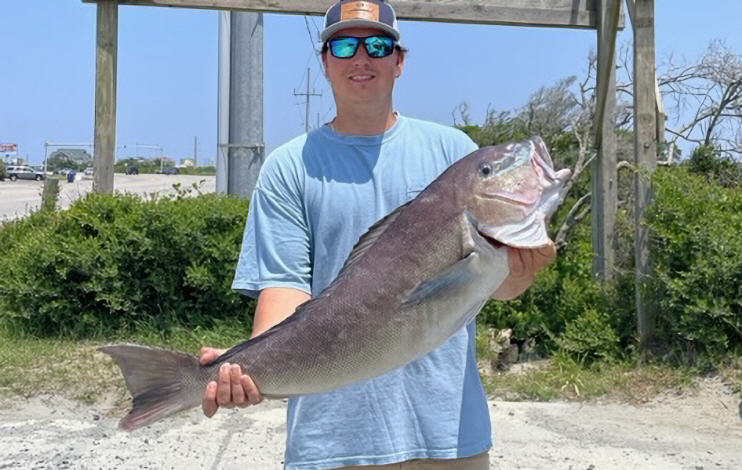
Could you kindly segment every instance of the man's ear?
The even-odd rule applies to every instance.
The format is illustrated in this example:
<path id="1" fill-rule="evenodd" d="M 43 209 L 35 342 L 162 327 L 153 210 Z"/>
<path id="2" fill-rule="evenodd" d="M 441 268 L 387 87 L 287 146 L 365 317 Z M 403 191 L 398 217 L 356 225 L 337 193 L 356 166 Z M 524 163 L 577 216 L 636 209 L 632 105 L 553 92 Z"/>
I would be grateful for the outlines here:
<path id="1" fill-rule="evenodd" d="M 395 73 L 395 76 L 399 77 L 401 74 L 404 66 L 405 58 L 406 54 L 405 51 L 400 49 L 401 50 L 398 50 L 396 67 L 397 69 Z"/>

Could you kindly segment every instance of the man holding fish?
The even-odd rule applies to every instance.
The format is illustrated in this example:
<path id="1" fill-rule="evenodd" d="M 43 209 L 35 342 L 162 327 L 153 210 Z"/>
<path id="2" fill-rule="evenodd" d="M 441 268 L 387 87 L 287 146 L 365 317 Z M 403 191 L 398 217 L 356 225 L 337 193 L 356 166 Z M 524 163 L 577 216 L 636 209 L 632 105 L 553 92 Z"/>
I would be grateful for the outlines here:
<path id="1" fill-rule="evenodd" d="M 372 225 L 414 197 L 455 162 L 478 148 L 465 134 L 455 129 L 406 117 L 394 111 L 391 98 L 394 82 L 401 76 L 406 56 L 393 8 L 384 0 L 341 0 L 328 8 L 321 37 L 323 64 L 336 101 L 337 115 L 332 121 L 279 147 L 267 158 L 253 194 L 242 249 L 233 287 L 258 299 L 252 336 L 256 337 L 290 316 L 299 305 L 321 294 L 336 277 L 360 236 Z M 378 377 L 326 392 L 293 397 L 289 400 L 285 467 L 289 469 L 362 468 L 403 468 L 413 460 L 417 469 L 489 469 L 488 450 L 492 444 L 487 402 L 477 370 L 474 322 L 469 321 L 439 347 L 407 364 Z M 554 246 L 549 240 L 536 248 L 499 247 L 510 272 L 491 296 L 503 301 L 517 297 L 531 285 L 536 274 L 556 257 Z M 261 391 L 239 365 L 225 362 L 219 368 L 219 380 L 208 383 L 202 402 L 203 412 L 211 418 L 220 407 L 246 406 L 262 401 Z M 201 352 L 201 364 L 213 362 L 223 351 L 206 347 Z M 433 283 L 416 295 L 426 295 L 441 283 Z M 376 289 L 371 282 L 364 289 Z"/>

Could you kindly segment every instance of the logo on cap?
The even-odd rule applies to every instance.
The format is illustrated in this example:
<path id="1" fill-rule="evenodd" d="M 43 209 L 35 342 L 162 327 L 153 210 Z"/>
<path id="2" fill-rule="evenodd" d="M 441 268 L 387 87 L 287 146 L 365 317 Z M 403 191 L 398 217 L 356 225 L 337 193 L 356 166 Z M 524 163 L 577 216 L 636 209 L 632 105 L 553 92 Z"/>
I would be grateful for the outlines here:
<path id="1" fill-rule="evenodd" d="M 355 19 L 362 19 L 374 21 L 380 21 L 379 5 L 375 3 L 363 1 L 356 1 L 354 2 L 349 2 L 341 4 L 341 21 Z"/>

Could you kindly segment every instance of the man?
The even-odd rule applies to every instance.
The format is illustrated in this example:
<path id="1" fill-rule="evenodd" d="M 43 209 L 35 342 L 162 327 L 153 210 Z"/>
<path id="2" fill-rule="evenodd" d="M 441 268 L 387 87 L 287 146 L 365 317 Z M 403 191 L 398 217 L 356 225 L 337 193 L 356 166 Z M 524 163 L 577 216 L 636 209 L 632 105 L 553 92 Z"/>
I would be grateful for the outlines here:
<path id="1" fill-rule="evenodd" d="M 402 74 L 406 50 L 400 46 L 400 35 L 393 8 L 383 0 L 341 0 L 328 9 L 321 35 L 323 64 L 336 101 L 337 115 L 331 122 L 276 149 L 265 161 L 252 198 L 242 249 L 233 287 L 258 299 L 252 336 L 257 336 L 293 313 L 297 306 L 320 293 L 334 279 L 358 238 L 375 222 L 416 195 L 451 164 L 477 148 L 466 135 L 455 129 L 404 117 L 393 110 L 392 93 L 395 80 Z M 487 450 L 492 446 L 487 402 L 475 364 L 475 326 L 472 322 L 433 352 L 388 374 L 328 393 L 293 398 L 289 401 L 285 466 L 289 469 L 313 469 L 382 466 L 415 460 L 415 468 L 485 469 L 489 466 Z M 223 364 L 218 382 L 209 383 L 202 402 L 205 415 L 212 416 L 218 408 L 260 403 L 260 391 L 238 365 Z M 509 250 L 511 274 L 493 296 L 501 300 L 520 295 L 532 282 L 537 271 L 554 259 L 554 246 L 544 250 Z M 222 352 L 211 348 L 202 349 L 202 363 L 209 363 Z"/>

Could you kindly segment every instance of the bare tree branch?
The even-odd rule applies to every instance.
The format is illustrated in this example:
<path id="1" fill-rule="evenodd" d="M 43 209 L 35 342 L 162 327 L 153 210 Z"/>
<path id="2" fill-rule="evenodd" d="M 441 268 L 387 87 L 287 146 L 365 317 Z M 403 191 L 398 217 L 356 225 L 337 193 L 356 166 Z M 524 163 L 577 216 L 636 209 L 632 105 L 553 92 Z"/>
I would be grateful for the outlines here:
<path id="1" fill-rule="evenodd" d="M 555 238 L 555 243 L 557 250 L 563 250 L 568 245 L 567 238 L 569 231 L 589 213 L 590 207 L 589 205 L 578 214 L 578 212 L 585 204 L 589 203 L 591 197 L 591 193 L 587 193 L 577 200 L 575 204 L 570 209 L 565 220 L 559 229 Z"/>

